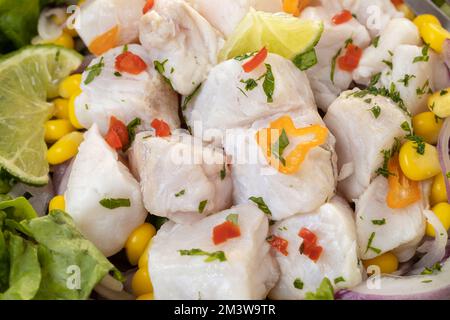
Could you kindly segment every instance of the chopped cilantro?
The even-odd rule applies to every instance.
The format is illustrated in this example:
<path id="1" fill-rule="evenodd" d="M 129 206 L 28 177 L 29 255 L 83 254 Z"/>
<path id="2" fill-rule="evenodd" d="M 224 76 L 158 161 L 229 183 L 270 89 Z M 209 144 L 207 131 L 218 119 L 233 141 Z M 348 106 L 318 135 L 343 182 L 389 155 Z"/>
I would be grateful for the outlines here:
<path id="1" fill-rule="evenodd" d="M 203 261 L 206 262 L 211 262 L 217 260 L 220 262 L 223 262 L 227 260 L 224 252 L 222 251 L 218 251 L 210 253 L 202 250 L 200 249 L 194 248 L 196 249 L 184 250 L 178 250 L 181 256 L 207 256 L 207 258 Z"/>
<path id="2" fill-rule="evenodd" d="M 115 209 L 121 207 L 130 207 L 131 205 L 130 199 L 126 198 L 116 198 L 118 199 L 110 198 L 105 198 L 99 201 L 99 203 L 104 207 L 110 209 Z"/>
<path id="3" fill-rule="evenodd" d="M 208 201 L 209 200 L 204 200 L 199 203 L 198 211 L 199 213 L 203 213 Z"/>
<path id="4" fill-rule="evenodd" d="M 88 74 L 84 82 L 85 85 L 87 85 L 93 81 L 94 81 L 95 78 L 101 75 L 102 70 L 104 66 L 104 59 L 102 56 L 100 60 L 98 63 L 91 66 L 86 69 L 87 72 L 88 70 Z"/>
<path id="5" fill-rule="evenodd" d="M 262 212 L 269 216 L 273 215 L 272 214 L 270 210 L 266 204 L 263 198 L 261 197 L 250 197 L 249 200 L 253 201 L 258 207 Z"/>
<path id="6" fill-rule="evenodd" d="M 175 197 L 179 197 L 185 194 L 186 192 L 186 190 L 184 189 L 175 194 Z"/>

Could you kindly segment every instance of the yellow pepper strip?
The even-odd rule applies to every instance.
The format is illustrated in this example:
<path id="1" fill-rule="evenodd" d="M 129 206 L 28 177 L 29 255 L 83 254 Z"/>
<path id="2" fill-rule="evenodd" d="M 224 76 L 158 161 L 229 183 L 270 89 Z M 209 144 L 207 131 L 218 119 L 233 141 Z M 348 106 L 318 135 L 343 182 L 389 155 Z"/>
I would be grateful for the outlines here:
<path id="1" fill-rule="evenodd" d="M 116 24 L 116 26 L 112 28 L 108 31 L 101 35 L 97 37 L 92 41 L 88 47 L 90 51 L 91 52 L 97 56 L 99 56 L 107 51 L 112 48 L 116 47 L 118 40 L 119 28 Z"/>
<path id="2" fill-rule="evenodd" d="M 299 16 L 302 10 L 309 5 L 310 1 L 311 0 L 284 0 L 283 3 L 283 8 L 284 12 L 289 13 L 295 16 Z"/>
<path id="3" fill-rule="evenodd" d="M 262 149 L 268 160 L 269 164 L 275 168 L 280 172 L 284 174 L 293 174 L 297 172 L 305 159 L 308 152 L 313 148 L 321 145 L 325 143 L 328 137 L 328 128 L 319 125 L 315 125 L 304 128 L 296 128 L 291 117 L 287 116 L 284 116 L 270 123 L 270 127 L 261 130 L 257 132 L 256 137 L 257 143 Z M 299 143 L 284 159 L 282 155 L 284 148 L 286 148 L 289 143 L 288 137 L 310 136 L 311 135 L 315 136 L 310 140 Z M 282 148 L 280 140 L 283 138 L 284 147 Z M 274 146 L 279 148 L 279 150 L 273 150 Z M 271 138 L 276 135 L 276 139 Z"/>

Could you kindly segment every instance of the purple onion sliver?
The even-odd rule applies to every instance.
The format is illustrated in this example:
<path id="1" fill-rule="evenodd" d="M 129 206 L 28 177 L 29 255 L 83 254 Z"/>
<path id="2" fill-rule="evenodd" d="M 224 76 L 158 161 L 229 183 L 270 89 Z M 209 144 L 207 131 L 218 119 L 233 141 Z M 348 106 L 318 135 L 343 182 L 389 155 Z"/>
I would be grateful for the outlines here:
<path id="1" fill-rule="evenodd" d="M 450 172 L 450 158 L 449 154 L 450 132 L 450 120 L 448 117 L 444 122 L 443 126 L 440 132 L 437 148 L 438 148 L 439 160 L 442 172 L 444 176 L 445 186 L 446 186 L 447 198 L 448 202 L 450 202 L 450 180 L 447 176 L 447 173 Z"/>

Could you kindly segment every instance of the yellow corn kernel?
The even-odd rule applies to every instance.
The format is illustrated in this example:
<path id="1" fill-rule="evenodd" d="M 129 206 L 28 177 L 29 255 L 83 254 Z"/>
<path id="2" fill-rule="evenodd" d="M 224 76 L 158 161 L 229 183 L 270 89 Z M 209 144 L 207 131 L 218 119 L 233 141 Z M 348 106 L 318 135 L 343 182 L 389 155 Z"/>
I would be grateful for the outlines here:
<path id="1" fill-rule="evenodd" d="M 429 97 L 428 102 L 428 106 L 431 111 L 436 115 L 441 118 L 445 118 L 450 116 L 450 88 L 447 88 L 447 89 L 439 91 L 436 92 Z"/>
<path id="2" fill-rule="evenodd" d="M 132 279 L 132 285 L 131 283 L 133 293 L 135 296 L 139 296 L 153 292 L 153 287 L 147 269 L 138 269 Z"/>
<path id="3" fill-rule="evenodd" d="M 418 144 L 412 141 L 407 141 L 400 149 L 399 158 L 400 166 L 405 176 L 414 181 L 421 181 L 429 179 L 440 173 L 441 171 L 437 148 L 427 143 L 424 143 L 424 153 L 420 155 L 418 148 Z"/>
<path id="4" fill-rule="evenodd" d="M 50 147 L 47 153 L 47 159 L 50 165 L 55 165 L 60 164 L 74 157 L 78 152 L 78 146 L 82 143 L 83 139 L 83 133 L 75 131 L 68 134 L 59 139 L 54 145 Z"/>
<path id="5" fill-rule="evenodd" d="M 447 231 L 450 229 L 450 205 L 446 202 L 441 202 L 443 203 L 439 203 L 432 208 L 432 210 L 438 218 L 444 227 Z M 430 223 L 427 223 L 426 234 L 431 237 L 435 237 L 435 231 L 433 227 Z"/>
<path id="6" fill-rule="evenodd" d="M 65 200 L 64 196 L 60 195 L 58 195 L 51 199 L 50 203 L 49 204 L 49 211 L 56 210 L 60 210 L 64 211 L 65 209 Z"/>
<path id="7" fill-rule="evenodd" d="M 421 26 L 427 23 L 438 25 L 440 26 L 441 24 L 438 18 L 430 14 L 424 14 L 417 16 L 413 21 L 413 22 L 417 27 L 419 30 Z"/>
<path id="8" fill-rule="evenodd" d="M 57 38 L 52 40 L 46 41 L 45 42 L 45 43 L 50 44 L 52 44 L 64 47 L 70 49 L 74 49 L 74 41 L 73 39 L 68 33 L 64 32 Z"/>
<path id="9" fill-rule="evenodd" d="M 363 260 L 363 264 L 366 269 L 370 266 L 377 266 L 380 268 L 380 272 L 384 274 L 389 274 L 394 272 L 398 270 L 398 266 L 399 264 L 398 260 L 396 256 L 390 252 L 388 252 L 372 259 L 367 260 Z"/>
<path id="10" fill-rule="evenodd" d="M 430 201 L 431 205 L 435 205 L 438 203 L 447 201 L 447 195 L 445 181 L 444 175 L 442 173 L 435 176 L 435 177 L 432 184 L 430 197 Z"/>
<path id="11" fill-rule="evenodd" d="M 137 300 L 154 300 L 154 294 L 153 292 L 151 293 L 145 294 L 140 296 L 135 299 Z"/>
<path id="12" fill-rule="evenodd" d="M 126 242 L 125 246 L 127 257 L 131 265 L 136 265 L 143 254 L 145 254 L 145 250 L 149 242 L 156 233 L 154 226 L 149 223 L 144 223 L 133 231 L 129 236 Z"/>
<path id="13" fill-rule="evenodd" d="M 450 32 L 441 26 L 436 24 L 430 23 L 423 23 L 419 29 L 421 37 L 423 38 L 424 42 L 429 44 L 431 48 L 435 50 L 436 52 L 441 53 L 443 49 L 443 45 L 445 40 L 450 38 Z"/>
<path id="14" fill-rule="evenodd" d="M 78 35 L 77 30 L 76 32 L 75 28 L 70 28 L 66 27 L 65 29 L 64 27 L 64 32 L 68 34 L 73 38 L 76 38 Z"/>
<path id="15" fill-rule="evenodd" d="M 64 80 L 63 79 L 59 85 L 59 95 L 64 98 L 68 99 L 74 95 L 79 95 L 81 92 L 80 86 L 81 84 L 82 75 L 80 74 L 74 74 L 67 77 Z"/>
<path id="16" fill-rule="evenodd" d="M 52 143 L 58 140 L 69 133 L 73 131 L 75 131 L 75 129 L 72 125 L 69 120 L 63 119 L 59 119 L 55 120 L 50 120 L 46 122 L 44 126 L 45 128 L 45 141 L 48 143 Z"/>
<path id="17" fill-rule="evenodd" d="M 79 122 L 76 116 L 75 103 L 75 101 L 78 96 L 79 95 L 72 95 L 69 100 L 68 107 L 69 117 L 70 121 L 74 127 L 78 129 L 82 129 L 84 128 Z"/>
<path id="18" fill-rule="evenodd" d="M 151 238 L 146 248 L 143 253 L 140 257 L 138 263 L 138 268 L 148 268 L 148 265 L 149 257 L 148 253 L 152 244 L 153 238 Z"/>
<path id="19" fill-rule="evenodd" d="M 423 137 L 426 142 L 434 145 L 437 143 L 439 134 L 443 124 L 443 120 L 435 115 L 434 113 L 430 112 L 423 112 L 413 117 L 412 122 L 415 134 L 421 137 Z"/>
<path id="20" fill-rule="evenodd" d="M 59 119 L 65 119 L 69 120 L 69 113 L 68 106 L 69 100 L 65 99 L 61 99 L 59 98 L 54 100 L 53 99 L 53 103 L 55 110 L 54 116 Z"/>

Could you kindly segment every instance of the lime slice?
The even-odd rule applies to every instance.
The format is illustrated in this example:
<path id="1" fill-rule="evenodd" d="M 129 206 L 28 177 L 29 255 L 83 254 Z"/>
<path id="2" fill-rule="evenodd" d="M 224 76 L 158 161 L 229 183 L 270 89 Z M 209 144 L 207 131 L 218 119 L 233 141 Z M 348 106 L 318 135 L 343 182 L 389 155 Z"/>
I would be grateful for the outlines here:
<path id="1" fill-rule="evenodd" d="M 226 42 L 219 54 L 219 58 L 221 61 L 233 58 L 243 54 L 260 50 L 264 45 L 271 52 L 282 56 L 288 59 L 293 59 L 297 56 L 309 51 L 317 44 L 323 31 L 323 23 L 320 21 L 316 21 L 301 19 L 285 13 L 269 13 L 256 11 L 252 9 L 240 23 L 233 33 Z"/>
<path id="2" fill-rule="evenodd" d="M 53 110 L 52 104 L 47 102 L 47 97 L 52 97 L 56 94 L 59 81 L 68 75 L 80 65 L 82 58 L 77 52 L 60 47 L 47 45 L 41 46 L 30 46 L 0 58 L 0 165 L 11 174 L 23 182 L 34 185 L 43 185 L 48 183 L 49 166 L 46 159 L 47 148 L 44 139 L 44 122 L 51 117 Z"/>

